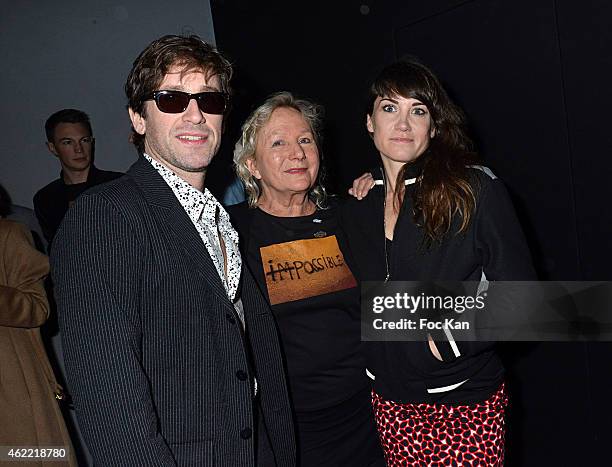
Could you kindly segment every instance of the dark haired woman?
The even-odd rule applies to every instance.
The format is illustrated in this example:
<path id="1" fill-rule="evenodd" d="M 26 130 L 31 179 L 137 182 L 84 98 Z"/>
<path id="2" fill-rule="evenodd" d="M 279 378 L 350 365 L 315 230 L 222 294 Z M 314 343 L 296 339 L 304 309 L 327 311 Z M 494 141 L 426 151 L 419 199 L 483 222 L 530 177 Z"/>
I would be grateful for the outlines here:
<path id="1" fill-rule="evenodd" d="M 381 157 L 381 166 L 375 170 L 369 186 L 373 190 L 362 200 L 350 199 L 343 211 L 343 223 L 356 264 L 355 272 L 360 280 L 431 281 L 529 280 L 534 277 L 529 252 L 505 188 L 489 169 L 480 166 L 465 132 L 462 112 L 451 101 L 430 69 L 415 61 L 401 61 L 386 67 L 370 87 L 367 128 Z M 504 414 L 507 398 L 503 380 L 504 370 L 492 344 L 473 342 L 455 342 L 451 334 L 441 333 L 420 342 L 380 342 L 368 344 L 368 370 L 373 380 L 373 405 L 379 433 L 388 465 L 424 464 L 465 465 L 502 465 L 504 455 Z"/>

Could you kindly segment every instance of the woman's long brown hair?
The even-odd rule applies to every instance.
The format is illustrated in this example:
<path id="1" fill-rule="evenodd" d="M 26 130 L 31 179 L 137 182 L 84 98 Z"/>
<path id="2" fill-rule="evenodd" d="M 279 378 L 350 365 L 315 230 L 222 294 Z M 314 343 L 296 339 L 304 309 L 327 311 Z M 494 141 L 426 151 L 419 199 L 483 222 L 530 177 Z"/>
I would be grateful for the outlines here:
<path id="1" fill-rule="evenodd" d="M 469 165 L 478 164 L 479 159 L 474 151 L 471 139 L 467 136 L 464 113 L 450 99 L 433 72 L 415 59 L 406 59 L 394 63 L 384 68 L 370 88 L 368 112 L 371 116 L 376 98 L 399 96 L 417 99 L 427 106 L 430 113 L 435 134 L 426 150 L 416 161 L 405 164 L 400 171 L 396 183 L 396 196 L 394 204 L 398 209 L 402 204 L 405 191 L 404 181 L 411 166 L 417 164 L 422 166 L 422 171 L 417 179 L 415 189 L 412 194 L 414 222 L 423 227 L 428 242 L 434 241 L 439 242 L 449 233 L 454 217 L 459 215 L 460 223 L 457 233 L 465 232 L 469 224 L 476 207 L 475 178 L 469 176 Z"/>

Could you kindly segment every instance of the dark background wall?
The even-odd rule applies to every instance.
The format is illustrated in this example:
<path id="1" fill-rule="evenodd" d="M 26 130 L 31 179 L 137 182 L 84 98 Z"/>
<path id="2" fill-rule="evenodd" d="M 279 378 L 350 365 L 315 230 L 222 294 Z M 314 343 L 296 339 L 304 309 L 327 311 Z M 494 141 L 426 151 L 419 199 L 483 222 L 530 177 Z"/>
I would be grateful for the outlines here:
<path id="1" fill-rule="evenodd" d="M 332 173 L 331 184 L 338 192 L 344 192 L 352 179 L 377 162 L 378 157 L 366 133 L 363 98 L 368 84 L 382 66 L 406 54 L 416 55 L 436 71 L 456 101 L 467 111 L 474 137 L 485 161 L 507 184 L 524 227 L 541 280 L 611 280 L 612 245 L 610 241 L 612 210 L 607 207 L 612 199 L 612 133 L 608 128 L 612 75 L 612 6 L 605 1 L 576 2 L 568 1 L 487 0 L 375 1 L 246 2 L 229 0 L 211 0 L 218 48 L 226 52 L 237 64 L 235 109 L 216 168 L 220 180 L 230 160 L 239 122 L 271 92 L 289 90 L 322 103 L 328 111 L 324 154 Z M 512 399 L 509 417 L 509 465 L 598 465 L 605 461 L 612 414 L 607 403 L 611 387 L 610 344 L 581 343 L 509 344 L 503 347 Z"/>
<path id="2" fill-rule="evenodd" d="M 0 17 L 0 55 L 4 64 L 0 79 L 0 100 L 2 107 L 0 123 L 3 133 L 0 139 L 0 183 L 8 190 L 16 204 L 31 207 L 33 193 L 59 176 L 60 167 L 58 161 L 45 147 L 44 121 L 54 112 L 63 108 L 73 107 L 84 111 L 90 115 L 96 140 L 96 165 L 102 169 L 124 171 L 136 160 L 136 152 L 128 142 L 129 120 L 125 106 L 123 86 L 134 59 L 148 43 L 164 34 L 197 33 L 213 44 L 215 40 L 209 0 L 180 0 L 180 7 L 172 7 L 166 0 L 133 0 L 126 2 L 111 0 L 21 0 L 12 2 L 2 1 Z"/>

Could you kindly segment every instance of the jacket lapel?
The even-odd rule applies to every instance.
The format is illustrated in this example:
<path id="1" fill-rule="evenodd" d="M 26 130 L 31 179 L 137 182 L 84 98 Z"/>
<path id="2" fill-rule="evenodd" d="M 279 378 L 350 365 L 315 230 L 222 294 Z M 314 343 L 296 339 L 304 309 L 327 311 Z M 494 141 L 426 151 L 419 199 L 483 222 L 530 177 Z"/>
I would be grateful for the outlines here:
<path id="1" fill-rule="evenodd" d="M 149 162 L 141 156 L 130 168 L 127 173 L 137 184 L 151 208 L 160 219 L 160 228 L 166 231 L 169 238 L 176 243 L 183 252 L 186 258 L 192 265 L 195 271 L 201 275 L 219 300 L 231 306 L 224 287 L 213 262 L 198 232 L 185 211 L 169 186 Z M 181 261 L 181 257 L 176 260 Z"/>

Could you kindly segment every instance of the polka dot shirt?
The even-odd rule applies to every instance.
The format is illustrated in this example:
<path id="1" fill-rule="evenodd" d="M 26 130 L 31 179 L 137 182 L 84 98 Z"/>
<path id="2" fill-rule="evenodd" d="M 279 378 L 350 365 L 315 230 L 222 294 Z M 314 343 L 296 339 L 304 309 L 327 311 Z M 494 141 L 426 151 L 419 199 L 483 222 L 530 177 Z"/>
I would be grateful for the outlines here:
<path id="1" fill-rule="evenodd" d="M 239 238 L 237 233 L 230 222 L 229 216 L 223 207 L 206 187 L 202 193 L 178 176 L 164 165 L 144 154 L 146 158 L 163 178 L 172 190 L 197 230 L 215 266 L 229 298 L 233 303 L 244 326 L 244 314 L 240 298 L 236 296 L 240 279 L 242 262 L 239 250 Z M 225 260 L 221 246 L 225 247 Z"/>

